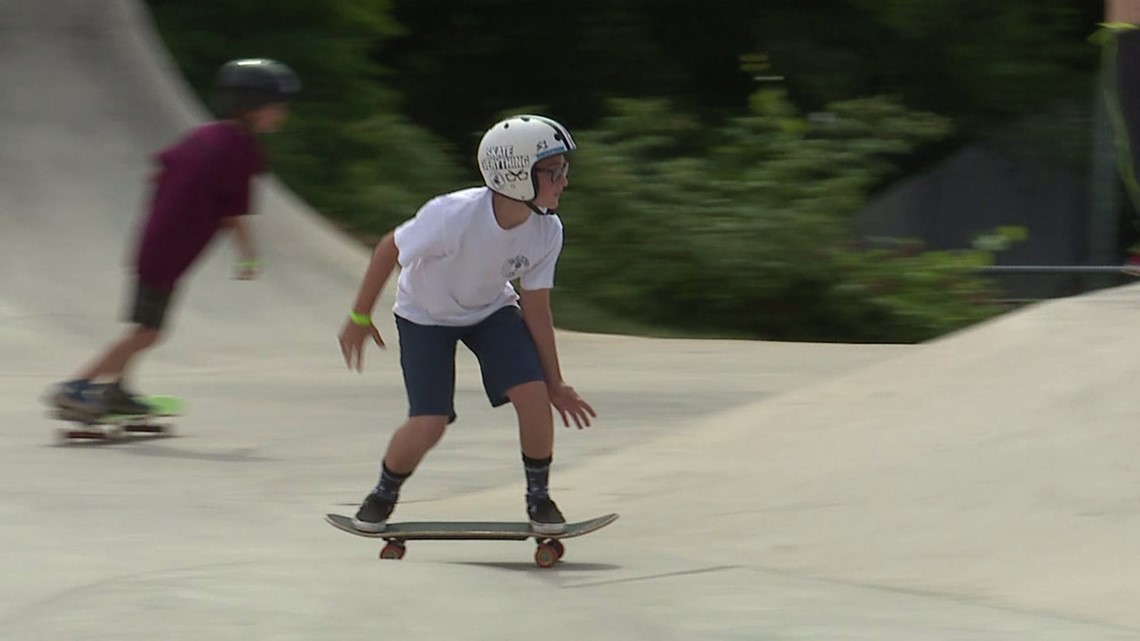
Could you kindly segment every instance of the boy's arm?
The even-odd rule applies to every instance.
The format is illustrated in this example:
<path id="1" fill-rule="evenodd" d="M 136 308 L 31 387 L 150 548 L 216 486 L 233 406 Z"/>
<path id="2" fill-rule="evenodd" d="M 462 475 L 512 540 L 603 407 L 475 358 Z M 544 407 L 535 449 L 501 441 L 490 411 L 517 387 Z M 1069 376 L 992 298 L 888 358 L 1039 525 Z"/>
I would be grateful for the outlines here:
<path id="1" fill-rule="evenodd" d="M 236 216 L 223 218 L 222 225 L 232 231 L 237 255 L 238 279 L 250 279 L 257 275 L 259 266 L 256 249 L 252 237 L 249 225 L 244 216 Z"/>
<path id="2" fill-rule="evenodd" d="M 396 245 L 394 232 L 389 232 L 380 240 L 375 248 L 370 262 L 359 289 L 351 310 L 355 314 L 369 317 L 383 287 L 389 278 L 399 259 L 399 251 Z"/>
<path id="3" fill-rule="evenodd" d="M 520 293 L 520 303 L 523 320 L 529 331 L 535 344 L 552 404 L 559 412 L 565 426 L 569 426 L 569 418 L 572 418 L 579 429 L 590 424 L 590 417 L 596 417 L 596 412 L 571 386 L 564 381 L 561 373 L 550 304 L 550 289 L 530 290 L 523 289 Z"/>
<path id="4" fill-rule="evenodd" d="M 1126 0 L 1108 0 L 1105 4 L 1105 19 L 1109 22 L 1117 22 L 1140 23 L 1140 8 L 1133 2 Z"/>
<path id="5" fill-rule="evenodd" d="M 535 343 L 546 383 L 550 388 L 564 383 L 558 357 L 550 301 L 550 289 L 528 290 L 520 291 L 520 303 L 523 319 Z"/>
<path id="6" fill-rule="evenodd" d="M 362 372 L 365 341 L 370 337 L 379 347 L 384 348 L 383 340 L 377 328 L 371 319 L 371 312 L 382 289 L 398 262 L 399 252 L 395 242 L 394 232 L 390 232 L 382 238 L 375 248 L 350 313 L 337 337 L 347 366 Z"/>

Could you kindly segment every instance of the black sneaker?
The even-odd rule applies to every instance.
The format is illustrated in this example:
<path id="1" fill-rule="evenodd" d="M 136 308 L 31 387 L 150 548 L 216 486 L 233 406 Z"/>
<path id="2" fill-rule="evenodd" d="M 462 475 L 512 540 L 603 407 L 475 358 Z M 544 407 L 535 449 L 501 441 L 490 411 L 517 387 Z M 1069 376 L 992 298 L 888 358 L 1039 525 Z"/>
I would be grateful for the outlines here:
<path id="1" fill-rule="evenodd" d="M 102 400 L 108 413 L 117 414 L 144 415 L 152 412 L 152 407 L 138 400 L 137 395 L 129 392 L 116 383 L 102 386 L 101 393 Z"/>
<path id="2" fill-rule="evenodd" d="M 355 528 L 361 531 L 376 533 L 384 531 L 387 521 L 395 506 L 395 502 L 381 497 L 375 493 L 370 493 L 365 499 L 352 521 Z"/>
<path id="3" fill-rule="evenodd" d="M 527 498 L 527 510 L 531 529 L 540 534 L 559 534 L 565 530 L 565 519 L 554 502 L 548 498 Z"/>

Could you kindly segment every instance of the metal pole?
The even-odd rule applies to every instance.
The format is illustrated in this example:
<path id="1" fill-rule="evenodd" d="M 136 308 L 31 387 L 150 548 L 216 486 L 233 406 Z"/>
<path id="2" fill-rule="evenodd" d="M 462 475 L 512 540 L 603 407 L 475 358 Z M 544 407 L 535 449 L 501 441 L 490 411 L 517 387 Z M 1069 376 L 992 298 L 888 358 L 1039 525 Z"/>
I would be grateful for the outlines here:
<path id="1" fill-rule="evenodd" d="M 1064 274 L 1119 275 L 1124 273 L 1122 265 L 1084 265 L 1080 266 L 1050 265 L 992 265 L 979 268 L 977 272 L 985 274 Z"/>
<path id="2" fill-rule="evenodd" d="M 1117 175 L 1116 138 L 1109 115 L 1105 83 L 1112 82 L 1111 72 L 1102 68 L 1099 74 L 1094 99 L 1092 126 L 1092 151 L 1090 184 L 1091 204 L 1086 237 L 1086 259 L 1088 263 L 1101 264 L 1116 262 L 1116 251 L 1118 227 L 1117 218 L 1121 201 Z M 1085 290 L 1098 289 L 1112 285 L 1102 276 L 1091 273 L 1083 279 Z"/>

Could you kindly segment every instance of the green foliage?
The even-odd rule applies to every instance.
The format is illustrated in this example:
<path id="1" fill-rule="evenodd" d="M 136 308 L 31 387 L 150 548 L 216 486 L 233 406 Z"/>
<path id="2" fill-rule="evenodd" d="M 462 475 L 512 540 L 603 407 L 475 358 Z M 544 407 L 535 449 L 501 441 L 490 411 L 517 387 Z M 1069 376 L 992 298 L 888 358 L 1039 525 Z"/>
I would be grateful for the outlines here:
<path id="1" fill-rule="evenodd" d="M 738 110 L 753 86 L 750 78 L 736 69 L 737 56 L 755 46 L 754 17 L 760 4 L 757 0 L 718 0 L 713 3 L 690 0 L 579 0 L 557 3 L 518 2 L 514 0 L 393 0 L 393 14 L 408 30 L 375 55 L 394 71 L 392 85 L 407 99 L 407 111 L 416 122 L 467 146 L 462 151 L 470 156 L 481 132 L 505 106 L 542 102 L 574 131 L 595 126 L 605 111 L 609 97 L 668 97 L 687 111 L 707 117 Z"/>
<path id="2" fill-rule="evenodd" d="M 978 98 L 983 122 L 1008 103 L 994 85 L 1038 87 L 1072 52 L 1045 55 L 1041 66 L 1002 58 L 1000 43 L 979 42 L 962 24 L 930 51 L 917 47 L 941 14 L 899 2 L 868 8 L 853 0 L 814 4 L 733 0 L 715 14 L 719 27 L 692 31 L 693 20 L 710 18 L 702 4 L 670 0 L 667 12 L 650 3 L 587 3 L 559 9 L 561 41 L 592 43 L 587 47 L 552 47 L 547 55 L 520 56 L 517 44 L 549 30 L 549 17 L 496 0 L 460 4 L 431 0 L 195 0 L 150 0 L 169 46 L 193 84 L 206 98 L 217 66 L 234 57 L 268 56 L 288 62 L 301 76 L 305 88 L 284 131 L 269 138 L 275 169 L 292 188 L 324 213 L 364 236 L 385 232 L 437 193 L 472 184 L 478 177 L 468 157 L 484 126 L 510 111 L 503 106 L 545 102 L 550 109 L 522 109 L 554 114 L 573 128 L 581 149 L 573 157 L 572 188 L 563 201 L 568 240 L 559 267 L 558 309 L 572 311 L 575 327 L 599 330 L 812 340 L 919 341 L 995 314 L 992 287 L 975 273 L 992 258 L 986 250 L 924 253 L 917 242 L 869 251 L 856 246 L 848 220 L 872 191 L 897 177 L 909 157 L 952 134 L 948 118 L 904 109 L 935 86 L 960 121 Z M 748 92 L 735 63 L 746 52 L 760 4 L 768 18 L 760 31 L 773 37 L 772 72 L 789 75 L 789 86 L 800 104 L 819 104 L 820 112 L 806 115 L 780 90 Z M 982 65 L 978 46 L 995 66 L 978 75 L 1002 79 L 975 83 L 967 72 L 945 83 L 954 65 Z M 844 30 L 791 29 L 792 14 L 848 23 Z M 1040 35 L 1017 27 L 1015 39 L 1024 50 L 1057 33 L 1052 22 Z M 980 248 L 998 249 L 1018 239 L 1000 230 L 980 239 Z M 876 93 L 883 86 L 898 87 L 903 99 L 837 99 Z M 395 19 L 401 12 L 414 22 L 415 39 Z M 748 63 L 767 71 L 768 59 L 753 55 Z M 617 61 L 651 60 L 654 65 L 613 64 Z M 1031 109 L 1029 89 L 1016 109 Z M 946 0 L 929 5 L 953 12 Z"/>
<path id="3" fill-rule="evenodd" d="M 363 231 L 378 231 L 410 216 L 423 201 L 463 175 L 448 154 L 449 150 L 436 136 L 411 124 L 401 112 L 401 98 L 386 85 L 387 72 L 369 58 L 373 50 L 403 31 L 389 16 L 390 0 L 245 0 L 236 3 L 225 0 L 151 0 L 151 6 L 169 48 L 193 85 L 208 104 L 215 70 L 227 60 L 243 57 L 271 57 L 291 65 L 302 79 L 303 92 L 293 105 L 293 114 L 282 131 L 267 138 L 276 172 L 305 199 L 324 213 Z"/>
<path id="4" fill-rule="evenodd" d="M 786 76 L 799 105 L 810 107 L 853 96 L 890 92 L 899 94 L 910 108 L 931 110 L 954 119 L 956 131 L 969 137 L 984 136 L 1023 116 L 1041 113 L 1054 101 L 1087 102 L 1098 53 L 1086 40 L 1103 14 L 1099 3 L 1074 3 L 1069 0 L 849 0 L 805 3 L 798 0 L 765 0 L 757 26 L 761 45 L 769 54 L 775 70 Z M 820 29 L 818 26 L 842 24 L 842 29 Z"/>
<path id="5" fill-rule="evenodd" d="M 503 0 L 392 0 L 393 13 L 407 29 L 373 54 L 394 72 L 391 84 L 405 96 L 413 119 L 454 141 L 465 141 L 506 105 L 543 101 L 574 130 L 596 127 L 611 97 L 649 98 L 667 96 L 676 106 L 708 122 L 734 113 L 756 87 L 757 76 L 783 76 L 796 106 L 809 111 L 840 100 L 880 94 L 898 95 L 906 106 L 950 116 L 960 137 L 984 137 L 1027 115 L 1039 114 L 1059 100 L 1087 106 L 1098 51 L 1085 40 L 1103 15 L 1102 3 L 1065 0 L 807 0 L 581 0 L 561 4 L 520 3 Z M 520 48 L 541 42 L 551 46 L 520 56 Z"/>
<path id="6" fill-rule="evenodd" d="M 1004 311 L 993 302 L 999 294 L 992 283 L 976 276 L 978 269 L 992 263 L 990 254 L 980 250 L 953 252 L 920 252 L 921 244 L 914 242 L 911 250 L 840 251 L 834 255 L 836 269 L 848 275 L 828 291 L 826 303 L 838 321 L 837 331 L 854 331 L 861 341 L 912 342 L 926 340 L 970 325 Z"/>
<path id="7" fill-rule="evenodd" d="M 658 100 L 617 100 L 599 129 L 579 134 L 580 150 L 574 155 L 574 188 L 564 200 L 569 233 L 560 268 L 560 287 L 620 315 L 657 325 L 783 339 L 846 340 L 921 340 L 987 316 L 994 310 L 979 304 L 987 285 L 972 274 L 987 258 L 983 252 L 925 254 L 893 251 L 864 252 L 854 248 L 847 219 L 865 200 L 867 191 L 895 169 L 891 160 L 948 134 L 947 121 L 930 114 L 912 113 L 883 98 L 834 103 L 827 113 L 804 119 L 777 91 L 754 94 L 750 112 L 711 131 Z"/>

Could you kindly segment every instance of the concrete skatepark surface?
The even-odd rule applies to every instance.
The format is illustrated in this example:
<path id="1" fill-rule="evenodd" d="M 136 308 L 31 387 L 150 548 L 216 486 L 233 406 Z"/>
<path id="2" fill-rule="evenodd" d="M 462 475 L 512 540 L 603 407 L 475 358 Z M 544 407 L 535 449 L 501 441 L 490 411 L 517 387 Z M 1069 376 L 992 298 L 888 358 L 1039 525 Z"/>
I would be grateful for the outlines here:
<path id="1" fill-rule="evenodd" d="M 147 156 L 205 117 L 174 70 L 142 4 L 131 0 L 3 0 L 0 8 L 0 402 L 0 639 L 14 639 L 500 639 L 522 636 L 556 639 L 1140 639 L 1140 474 L 1135 326 L 1140 322 L 1140 290 L 1126 288 L 1040 305 L 919 347 L 641 339 L 560 332 L 565 375 L 601 413 L 595 428 L 559 431 L 552 491 L 571 520 L 617 511 L 623 518 L 601 532 L 567 542 L 567 559 L 552 571 L 534 567 L 530 543 L 414 542 L 404 561 L 378 561 L 378 543 L 339 533 L 321 520 L 326 511 L 350 513 L 374 481 L 383 446 L 405 412 L 396 349 L 369 351 L 363 376 L 345 370 L 335 339 L 369 252 L 340 235 L 272 179 L 262 185 L 255 227 L 267 271 L 258 282 L 230 281 L 232 250 L 224 237 L 190 278 L 174 310 L 172 338 L 147 358 L 139 375 L 146 393 L 181 395 L 190 407 L 174 438 L 60 447 L 38 397 L 118 333 L 126 280 L 123 263 L 143 198 Z M 406 487 L 396 520 L 521 519 L 523 484 L 513 414 L 486 407 L 473 358 L 461 356 L 457 423 Z M 377 307 L 382 332 L 394 343 L 387 296 Z M 574 232 L 572 187 L 565 202 L 567 233 Z"/>

